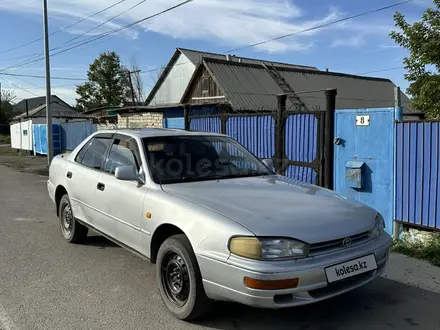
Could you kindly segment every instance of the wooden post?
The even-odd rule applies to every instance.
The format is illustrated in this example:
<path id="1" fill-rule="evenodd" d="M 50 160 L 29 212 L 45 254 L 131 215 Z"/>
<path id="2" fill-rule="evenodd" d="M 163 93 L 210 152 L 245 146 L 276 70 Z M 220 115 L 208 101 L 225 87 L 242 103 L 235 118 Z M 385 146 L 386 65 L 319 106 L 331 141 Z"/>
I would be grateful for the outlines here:
<path id="1" fill-rule="evenodd" d="M 337 89 L 328 89 L 325 91 L 326 103 L 325 123 L 324 144 L 324 186 L 325 188 L 333 190 L 334 186 L 333 178 L 334 162 L 334 127 L 335 113 Z"/>
<path id="2" fill-rule="evenodd" d="M 184 128 L 185 130 L 189 130 L 190 129 L 189 120 L 189 114 L 190 106 L 189 104 L 185 104 L 183 108 L 184 108 Z"/>
<path id="3" fill-rule="evenodd" d="M 285 174 L 283 169 L 284 159 L 284 138 L 285 140 L 284 131 L 284 115 L 286 108 L 287 95 L 282 94 L 277 96 L 278 101 L 276 117 L 275 141 L 275 168 L 277 173 L 281 175 Z"/>

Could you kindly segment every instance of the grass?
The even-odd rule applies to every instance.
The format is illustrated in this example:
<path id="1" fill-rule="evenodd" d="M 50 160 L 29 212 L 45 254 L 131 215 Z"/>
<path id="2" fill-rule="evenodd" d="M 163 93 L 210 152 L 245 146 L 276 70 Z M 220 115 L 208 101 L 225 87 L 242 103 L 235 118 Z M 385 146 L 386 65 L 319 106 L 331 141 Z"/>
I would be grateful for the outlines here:
<path id="1" fill-rule="evenodd" d="M 1 135 L 0 133 L 0 144 L 10 144 L 11 142 L 10 136 L 8 135 Z"/>
<path id="2" fill-rule="evenodd" d="M 17 150 L 9 148 L 10 147 L 0 147 L 0 156 L 20 156 L 20 152 L 17 151 Z"/>
<path id="3" fill-rule="evenodd" d="M 427 261 L 436 266 L 440 266 L 440 234 L 433 234 L 432 237 L 424 242 L 415 240 L 411 240 L 406 239 L 400 240 L 395 240 L 392 247 L 393 252 L 401 253 L 418 259 L 422 259 Z"/>

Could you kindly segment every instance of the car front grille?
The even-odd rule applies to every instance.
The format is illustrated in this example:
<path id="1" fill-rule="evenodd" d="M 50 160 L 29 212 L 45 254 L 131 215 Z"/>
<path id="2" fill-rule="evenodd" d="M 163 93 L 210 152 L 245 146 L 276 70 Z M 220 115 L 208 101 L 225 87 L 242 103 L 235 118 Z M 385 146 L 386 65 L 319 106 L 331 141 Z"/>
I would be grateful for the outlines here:
<path id="1" fill-rule="evenodd" d="M 364 232 L 359 234 L 354 235 L 344 238 L 323 242 L 317 243 L 310 245 L 309 256 L 314 256 L 327 253 L 330 253 L 341 249 L 348 248 L 361 244 L 370 240 L 369 232 Z M 343 241 L 347 238 L 351 238 L 351 244 L 348 246 L 344 246 Z"/>

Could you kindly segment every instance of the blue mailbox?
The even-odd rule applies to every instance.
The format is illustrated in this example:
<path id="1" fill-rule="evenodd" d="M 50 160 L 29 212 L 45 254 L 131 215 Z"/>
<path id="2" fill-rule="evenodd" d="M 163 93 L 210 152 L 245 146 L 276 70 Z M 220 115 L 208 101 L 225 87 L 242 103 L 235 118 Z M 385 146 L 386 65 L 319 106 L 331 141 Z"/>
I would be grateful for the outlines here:
<path id="1" fill-rule="evenodd" d="M 345 178 L 347 186 L 353 188 L 357 189 L 361 189 L 363 186 L 363 181 L 362 169 L 365 163 L 364 162 L 354 161 L 350 161 L 346 163 L 345 168 Z"/>

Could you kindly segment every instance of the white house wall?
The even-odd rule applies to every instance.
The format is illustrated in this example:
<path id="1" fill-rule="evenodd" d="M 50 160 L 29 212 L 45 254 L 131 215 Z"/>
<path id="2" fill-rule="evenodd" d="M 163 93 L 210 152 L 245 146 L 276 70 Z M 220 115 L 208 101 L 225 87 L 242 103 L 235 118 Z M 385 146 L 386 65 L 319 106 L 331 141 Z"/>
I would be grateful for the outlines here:
<path id="1" fill-rule="evenodd" d="M 32 124 L 33 124 L 32 120 L 28 120 L 11 125 L 10 129 L 11 135 L 11 147 L 15 149 L 28 150 L 33 150 L 33 139 Z"/>
<path id="2" fill-rule="evenodd" d="M 185 55 L 181 54 L 180 55 L 176 62 L 165 79 L 152 100 L 149 105 L 153 105 L 176 104 L 180 103 L 180 101 L 186 89 L 195 70 L 196 67 Z"/>

